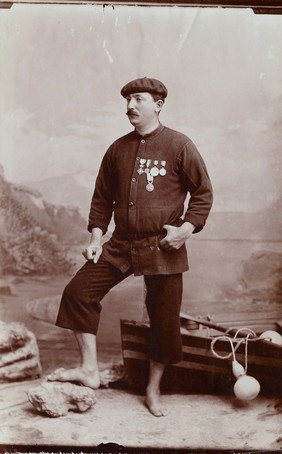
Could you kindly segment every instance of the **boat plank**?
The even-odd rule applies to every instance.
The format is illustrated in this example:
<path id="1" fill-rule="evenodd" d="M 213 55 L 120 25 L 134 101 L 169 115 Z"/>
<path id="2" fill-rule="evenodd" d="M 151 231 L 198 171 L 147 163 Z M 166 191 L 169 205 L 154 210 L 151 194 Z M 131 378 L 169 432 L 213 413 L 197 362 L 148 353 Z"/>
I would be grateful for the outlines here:
<path id="1" fill-rule="evenodd" d="M 182 392 L 211 392 L 228 393 L 233 390 L 234 380 L 231 364 L 233 357 L 230 341 L 222 339 L 223 334 L 216 333 L 217 339 L 213 346 L 218 356 L 213 353 L 211 346 L 213 338 L 209 336 L 210 330 L 205 329 L 191 330 L 182 329 L 183 351 L 183 361 L 177 364 L 167 366 L 164 381 L 164 389 L 169 391 L 176 389 Z M 234 342 L 240 342 L 236 349 L 236 358 L 243 366 L 247 366 L 248 374 L 259 379 L 263 393 L 275 395 L 282 392 L 282 346 L 276 345 L 268 341 L 251 338 L 248 341 L 247 351 L 248 353 L 246 358 L 246 338 L 237 338 Z M 147 379 L 149 359 L 148 350 L 148 339 L 149 327 L 148 323 L 125 320 L 121 320 L 121 334 L 122 346 L 125 368 L 131 385 L 136 388 L 144 387 Z M 270 325 L 265 325 L 268 330 Z"/>

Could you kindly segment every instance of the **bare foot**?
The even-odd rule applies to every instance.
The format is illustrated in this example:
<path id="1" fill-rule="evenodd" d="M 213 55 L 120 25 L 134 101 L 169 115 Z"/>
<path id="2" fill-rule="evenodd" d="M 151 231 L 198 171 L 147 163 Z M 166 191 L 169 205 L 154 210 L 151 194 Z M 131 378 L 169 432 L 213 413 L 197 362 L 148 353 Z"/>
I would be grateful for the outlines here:
<path id="1" fill-rule="evenodd" d="M 93 389 L 98 389 L 100 385 L 100 381 L 99 372 L 92 370 L 88 370 L 77 367 L 77 368 L 68 369 L 60 368 L 56 370 L 47 376 L 47 380 L 50 381 L 73 382 L 75 382 Z"/>
<path id="2" fill-rule="evenodd" d="M 160 393 L 158 392 L 152 391 L 147 388 L 146 393 L 145 402 L 144 400 L 145 405 L 152 414 L 157 417 L 166 416 L 168 415 L 168 411 L 166 408 L 162 407 L 162 405 L 160 401 Z"/>

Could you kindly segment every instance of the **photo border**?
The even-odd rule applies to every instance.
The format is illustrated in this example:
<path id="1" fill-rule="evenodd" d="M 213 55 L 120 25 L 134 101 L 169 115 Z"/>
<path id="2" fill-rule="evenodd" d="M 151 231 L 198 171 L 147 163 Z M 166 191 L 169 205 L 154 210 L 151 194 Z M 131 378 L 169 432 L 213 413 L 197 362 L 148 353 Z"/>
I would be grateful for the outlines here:
<path id="1" fill-rule="evenodd" d="M 11 9 L 15 4 L 28 5 L 40 5 L 44 6 L 53 5 L 66 5 L 79 6 L 84 5 L 122 6 L 171 7 L 221 8 L 229 8 L 244 9 L 249 8 L 253 10 L 254 14 L 282 14 L 282 0 L 219 0 L 215 1 L 209 0 L 177 0 L 179 1 L 169 0 L 165 1 L 159 0 L 144 0 L 140 1 L 128 0 L 124 1 L 108 0 L 103 1 L 91 0 L 14 0 L 12 1 L 0 0 L 0 9 Z M 22 453 L 26 454 L 41 453 L 64 454 L 73 453 L 82 454 L 86 453 L 97 454 L 111 453 L 136 454 L 154 454 L 174 454 L 178 453 L 201 454 L 265 454 L 265 451 L 252 450 L 222 449 L 169 449 L 165 449 L 151 448 L 147 449 L 141 448 L 129 448 L 118 445 L 114 443 L 101 443 L 101 445 L 89 447 L 90 446 L 75 446 L 63 445 L 59 446 L 49 445 L 20 445 L 16 443 L 7 445 L 0 444 L 0 453 L 11 454 L 18 454 Z M 268 454 L 279 454 L 275 451 L 267 451 Z"/>
<path id="2" fill-rule="evenodd" d="M 80 5 L 83 4 L 96 4 L 114 6 L 114 5 L 133 6 L 165 6 L 204 7 L 245 8 L 252 8 L 255 14 L 282 14 L 282 0 L 219 0 L 215 1 L 211 0 L 192 0 L 188 1 L 184 0 L 165 0 L 167 1 L 157 0 L 153 1 L 149 0 L 136 1 L 132 0 L 121 1 L 109 0 L 102 1 L 88 0 L 14 0 L 12 1 L 0 0 L 0 8 L 10 8 L 15 4 L 40 4 L 44 5 L 53 4 L 51 5 L 60 4 Z"/>

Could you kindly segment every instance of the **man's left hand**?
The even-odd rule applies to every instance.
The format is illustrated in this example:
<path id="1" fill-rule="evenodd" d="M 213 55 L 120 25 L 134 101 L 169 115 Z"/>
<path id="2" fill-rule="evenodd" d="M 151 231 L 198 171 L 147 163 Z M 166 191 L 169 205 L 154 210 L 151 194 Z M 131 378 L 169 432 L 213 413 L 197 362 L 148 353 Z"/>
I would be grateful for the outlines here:
<path id="1" fill-rule="evenodd" d="M 162 227 L 168 231 L 166 237 L 159 242 L 163 249 L 171 251 L 175 251 L 181 248 L 181 247 L 190 237 L 195 229 L 194 225 L 188 222 L 184 222 L 181 227 L 177 227 L 170 225 L 165 225 Z"/>

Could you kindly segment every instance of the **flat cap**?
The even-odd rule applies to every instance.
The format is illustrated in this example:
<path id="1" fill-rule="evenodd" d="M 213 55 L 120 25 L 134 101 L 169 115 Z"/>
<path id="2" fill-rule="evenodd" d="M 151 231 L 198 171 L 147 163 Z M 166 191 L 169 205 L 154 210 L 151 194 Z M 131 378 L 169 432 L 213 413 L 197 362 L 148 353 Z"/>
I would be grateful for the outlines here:
<path id="1" fill-rule="evenodd" d="M 145 78 L 142 78 L 136 79 L 126 84 L 121 90 L 121 94 L 125 99 L 129 94 L 143 92 L 147 92 L 153 94 L 157 94 L 165 98 L 167 97 L 167 89 L 163 83 L 158 80 L 151 78 L 143 77 Z"/>

